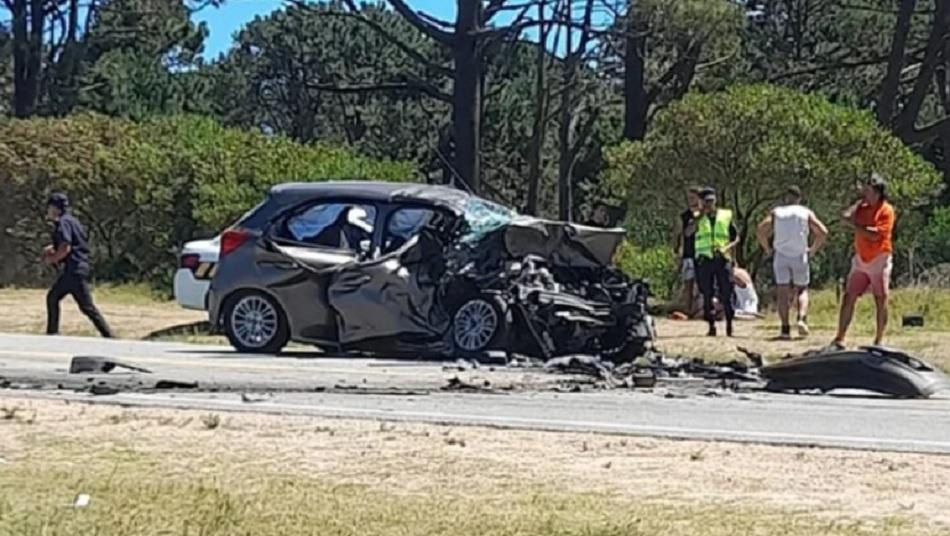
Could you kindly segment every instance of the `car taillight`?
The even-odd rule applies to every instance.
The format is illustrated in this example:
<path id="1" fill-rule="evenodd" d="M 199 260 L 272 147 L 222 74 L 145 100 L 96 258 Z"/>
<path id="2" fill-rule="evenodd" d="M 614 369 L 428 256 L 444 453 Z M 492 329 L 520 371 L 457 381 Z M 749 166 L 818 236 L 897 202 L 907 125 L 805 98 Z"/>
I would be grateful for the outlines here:
<path id="1" fill-rule="evenodd" d="M 197 268 L 200 262 L 200 256 L 197 254 L 188 254 L 180 256 L 180 268 L 187 269 L 193 271 Z"/>
<path id="2" fill-rule="evenodd" d="M 251 237 L 250 233 L 244 230 L 238 229 L 231 229 L 226 231 L 221 235 L 220 244 L 220 257 L 223 257 L 239 248 L 242 245 Z"/>

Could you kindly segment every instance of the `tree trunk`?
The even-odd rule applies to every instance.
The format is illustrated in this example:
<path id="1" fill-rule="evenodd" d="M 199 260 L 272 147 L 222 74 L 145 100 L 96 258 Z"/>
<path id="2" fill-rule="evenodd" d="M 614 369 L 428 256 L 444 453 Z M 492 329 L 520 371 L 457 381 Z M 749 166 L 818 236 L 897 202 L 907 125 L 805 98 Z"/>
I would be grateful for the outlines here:
<path id="1" fill-rule="evenodd" d="M 645 30 L 639 22 L 635 6 L 636 0 L 628 0 L 627 24 L 625 40 L 624 67 L 624 124 L 623 137 L 628 140 L 641 140 L 645 137 L 648 108 L 645 74 L 646 36 Z"/>
<path id="2" fill-rule="evenodd" d="M 876 114 L 878 122 L 889 127 L 894 114 L 895 103 L 900 83 L 900 76 L 903 66 L 906 47 L 913 14 L 916 7 L 916 0 L 902 0 L 897 20 L 888 60 L 887 74 L 882 84 L 880 96 L 877 106 Z"/>
<path id="3" fill-rule="evenodd" d="M 935 12 L 933 26 L 930 33 L 925 54 L 912 91 L 895 122 L 895 130 L 898 136 L 908 142 L 918 133 L 916 128 L 917 120 L 924 102 L 932 87 L 932 83 L 939 63 L 943 55 L 944 41 L 950 28 L 950 7 L 945 0 L 935 0 Z"/>
<path id="4" fill-rule="evenodd" d="M 567 54 L 562 67 L 563 73 L 560 104 L 558 132 L 559 159 L 558 172 L 558 218 L 563 221 L 571 221 L 572 196 L 571 187 L 571 178 L 573 167 L 573 129 L 575 101 L 574 90 L 576 67 L 578 57 L 573 47 L 572 8 L 571 1 L 567 1 L 563 16 L 568 23 L 566 30 L 566 46 Z"/>
<path id="5" fill-rule="evenodd" d="M 476 34 L 480 26 L 482 6 L 480 1 L 466 0 L 457 0 L 458 12 L 456 23 L 455 42 L 452 50 L 455 62 L 453 97 L 453 122 L 455 149 L 455 168 L 459 176 L 476 195 L 481 191 L 480 157 L 482 65 L 479 43 Z"/>
<path id="6" fill-rule="evenodd" d="M 40 73 L 42 65 L 42 38 L 44 23 L 42 0 L 29 0 L 14 0 L 12 13 L 14 61 L 14 95 L 13 110 L 16 117 L 30 117 L 35 113 L 39 92 Z"/>
<path id="7" fill-rule="evenodd" d="M 538 198 L 541 174 L 542 149 L 544 144 L 547 109 L 547 98 L 545 81 L 547 56 L 546 45 L 548 33 L 548 29 L 544 21 L 544 0 L 539 0 L 538 4 L 539 36 L 537 51 L 534 118 L 529 157 L 528 188 L 527 201 L 525 212 L 531 215 L 537 215 L 538 207 Z"/>
<path id="8" fill-rule="evenodd" d="M 559 220 L 570 221 L 572 204 L 571 179 L 574 161 L 572 148 L 573 144 L 573 115 L 574 101 L 572 85 L 572 78 L 567 71 L 572 69 L 565 64 L 565 83 L 561 90 L 561 103 L 559 131 L 559 162 L 558 185 L 558 208 Z"/>

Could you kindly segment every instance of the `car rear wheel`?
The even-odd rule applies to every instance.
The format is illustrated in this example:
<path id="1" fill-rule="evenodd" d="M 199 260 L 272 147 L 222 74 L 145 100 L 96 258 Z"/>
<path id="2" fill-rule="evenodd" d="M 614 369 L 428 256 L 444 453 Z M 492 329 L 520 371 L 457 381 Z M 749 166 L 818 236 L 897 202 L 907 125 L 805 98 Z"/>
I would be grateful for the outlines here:
<path id="1" fill-rule="evenodd" d="M 453 317 L 453 340 L 456 351 L 462 355 L 473 356 L 498 347 L 503 340 L 507 329 L 508 321 L 504 305 L 499 298 L 491 296 L 478 296 L 464 302 L 456 311 Z"/>
<path id="2" fill-rule="evenodd" d="M 285 316 L 273 299 L 265 294 L 253 291 L 240 294 L 230 300 L 225 312 L 226 335 L 232 346 L 241 353 L 258 353 L 275 354 L 280 352 L 289 340 L 289 327 Z"/>

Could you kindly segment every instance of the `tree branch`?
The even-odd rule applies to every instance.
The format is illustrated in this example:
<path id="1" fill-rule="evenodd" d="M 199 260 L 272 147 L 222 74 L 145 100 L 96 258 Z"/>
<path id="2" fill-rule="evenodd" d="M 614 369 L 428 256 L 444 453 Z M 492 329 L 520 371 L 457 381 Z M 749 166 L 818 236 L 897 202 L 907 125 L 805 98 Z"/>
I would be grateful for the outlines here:
<path id="1" fill-rule="evenodd" d="M 837 62 L 824 64 L 816 66 L 778 74 L 769 78 L 769 82 L 777 82 L 789 78 L 805 75 L 809 75 L 827 71 L 863 67 L 881 64 L 888 61 L 888 57 L 876 57 L 857 61 L 842 60 Z"/>
<path id="2" fill-rule="evenodd" d="M 455 39 L 453 34 L 442 30 L 427 22 L 423 19 L 402 0 L 387 0 L 390 5 L 398 13 L 425 35 L 442 45 L 447 46 L 451 46 Z"/>
<path id="3" fill-rule="evenodd" d="M 406 91 L 425 95 L 444 102 L 450 103 L 452 99 L 451 95 L 440 90 L 432 84 L 419 80 L 408 80 L 399 82 L 385 82 L 373 84 L 348 85 L 326 84 L 318 84 L 306 83 L 307 88 L 330 93 L 349 94 L 382 93 L 387 92 Z"/>
<path id="4" fill-rule="evenodd" d="M 433 62 L 423 54 L 396 37 L 381 25 L 363 14 L 352 0 L 344 0 L 351 12 L 334 11 L 319 9 L 301 0 L 290 0 L 292 4 L 301 8 L 312 10 L 316 15 L 334 17 L 351 18 L 365 24 L 416 62 L 444 76 L 453 76 L 453 69 Z"/>
<path id="5" fill-rule="evenodd" d="M 946 116 L 923 127 L 917 128 L 912 125 L 900 127 L 896 133 L 906 144 L 916 144 L 928 142 L 938 137 L 941 133 L 950 123 L 950 116 Z"/>

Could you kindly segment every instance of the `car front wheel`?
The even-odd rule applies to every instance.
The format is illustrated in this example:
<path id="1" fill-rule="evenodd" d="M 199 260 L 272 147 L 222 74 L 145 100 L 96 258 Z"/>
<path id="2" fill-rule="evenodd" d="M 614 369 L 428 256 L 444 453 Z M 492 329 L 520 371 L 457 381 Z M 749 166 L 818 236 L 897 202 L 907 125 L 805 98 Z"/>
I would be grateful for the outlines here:
<path id="1" fill-rule="evenodd" d="M 453 317 L 453 340 L 456 352 L 464 356 L 474 356 L 493 349 L 497 349 L 503 343 L 508 324 L 508 319 L 504 305 L 500 298 L 492 296 L 478 296 L 464 302 L 456 311 Z"/>
<path id="2" fill-rule="evenodd" d="M 230 344 L 240 353 L 253 353 L 278 354 L 289 341 L 289 329 L 285 316 L 273 299 L 265 294 L 259 292 L 251 291 L 239 295 L 231 299 L 225 313 L 225 331 Z"/>

